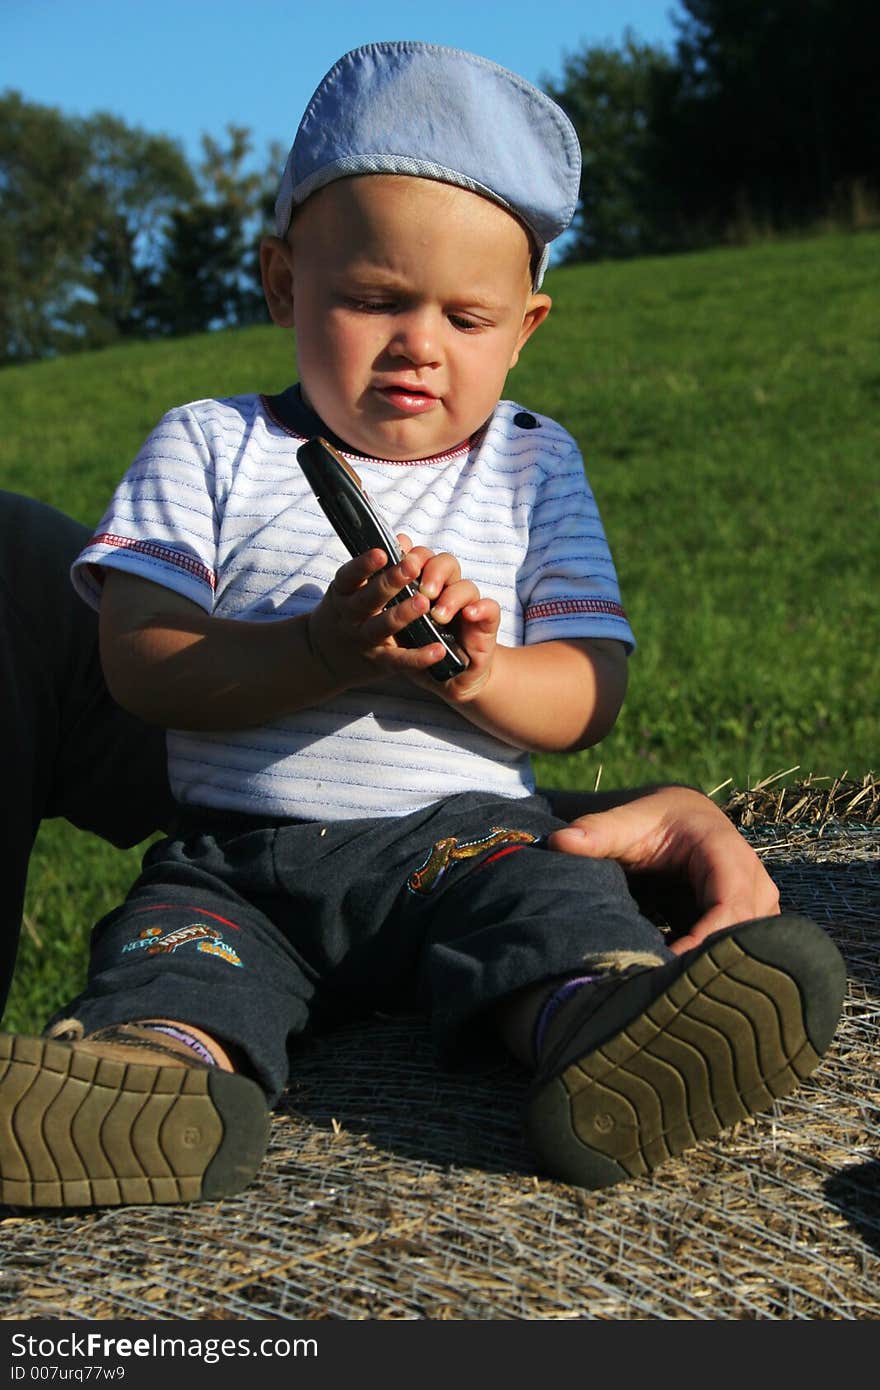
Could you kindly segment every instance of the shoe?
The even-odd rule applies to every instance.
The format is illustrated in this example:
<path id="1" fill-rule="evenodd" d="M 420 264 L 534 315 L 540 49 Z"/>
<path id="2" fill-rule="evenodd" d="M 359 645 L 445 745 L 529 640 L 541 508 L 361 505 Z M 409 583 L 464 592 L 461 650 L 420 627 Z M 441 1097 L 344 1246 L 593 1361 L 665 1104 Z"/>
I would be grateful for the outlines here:
<path id="1" fill-rule="evenodd" d="M 71 1042 L 19 1035 L 0 1035 L 0 1203 L 20 1207 L 75 1207 L 212 1200 L 239 1192 L 254 1176 L 268 1144 L 269 1114 L 264 1095 L 258 1084 L 241 1075 L 182 1059 L 173 1047 L 145 1041 L 135 1026 L 123 1025 Z"/>
<path id="2" fill-rule="evenodd" d="M 691 951 L 663 965 L 588 986 L 570 999 L 552 1020 L 527 1105 L 526 1131 L 532 1146 L 550 1174 L 582 1187 L 599 1188 L 648 1174 L 671 1157 L 749 1116 L 769 1109 L 815 1069 L 830 1044 L 842 1010 L 846 979 L 843 958 L 826 933 L 812 921 L 792 915 L 751 921 L 714 934 Z"/>

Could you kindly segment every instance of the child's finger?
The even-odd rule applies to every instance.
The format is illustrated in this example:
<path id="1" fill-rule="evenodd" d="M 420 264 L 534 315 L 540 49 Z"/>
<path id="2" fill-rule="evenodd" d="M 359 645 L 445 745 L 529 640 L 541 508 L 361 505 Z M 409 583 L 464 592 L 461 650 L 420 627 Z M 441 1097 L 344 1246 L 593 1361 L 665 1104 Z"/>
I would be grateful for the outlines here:
<path id="1" fill-rule="evenodd" d="M 398 564 L 381 568 L 378 573 L 373 574 L 354 599 L 354 610 L 361 619 L 380 612 L 408 585 L 416 585 L 421 566 L 420 560 L 416 552 L 411 549 Z M 427 611 L 429 604 L 426 598 L 420 612 Z"/>
<path id="2" fill-rule="evenodd" d="M 356 592 L 376 573 L 382 571 L 387 564 L 388 557 L 383 550 L 376 548 L 351 559 L 340 566 L 333 579 L 333 587 L 338 595 L 347 596 Z"/>
<path id="3" fill-rule="evenodd" d="M 458 613 L 467 608 L 476 606 L 480 599 L 479 589 L 471 580 L 458 579 L 444 587 L 438 599 L 431 609 L 431 616 L 441 624 L 449 623 Z M 420 584 L 421 593 L 426 593 L 424 584 Z"/>
<path id="4" fill-rule="evenodd" d="M 500 623 L 500 607 L 494 599 L 481 598 L 477 601 L 468 603 L 461 609 L 461 616 L 471 631 L 476 630 L 487 636 L 496 636 Z"/>
<path id="5" fill-rule="evenodd" d="M 461 580 L 460 564 L 449 551 L 430 555 L 424 563 L 419 580 L 420 589 L 431 601 L 441 596 L 446 597 L 444 590 Z"/>
<path id="6" fill-rule="evenodd" d="M 360 634 L 366 646 L 379 646 L 398 636 L 402 630 L 427 612 L 428 602 L 423 595 L 417 593 L 412 596 L 395 603 L 368 617 L 360 625 Z"/>

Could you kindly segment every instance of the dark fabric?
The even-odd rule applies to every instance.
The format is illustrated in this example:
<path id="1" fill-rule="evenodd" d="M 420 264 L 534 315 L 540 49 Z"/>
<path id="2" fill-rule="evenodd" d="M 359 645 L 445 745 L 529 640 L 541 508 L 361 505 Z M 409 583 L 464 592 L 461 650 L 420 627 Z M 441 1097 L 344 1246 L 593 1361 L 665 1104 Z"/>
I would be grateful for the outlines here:
<path id="1" fill-rule="evenodd" d="M 475 1044 L 487 1008 L 526 984 L 573 971 L 618 951 L 653 952 L 659 963 L 670 955 L 657 928 L 639 914 L 619 865 L 549 852 L 539 840 L 560 824 L 539 796 L 518 800 L 466 793 L 405 816 L 330 823 L 295 822 L 262 824 L 237 815 L 186 813 L 173 836 L 148 850 L 141 875 L 124 904 L 96 926 L 88 987 L 63 1013 L 81 1020 L 87 1032 L 123 1020 L 160 1017 L 194 1025 L 241 1049 L 271 1100 L 287 1084 L 289 1043 L 306 1029 L 375 1011 L 412 1008 L 429 1015 L 439 1050 L 446 1060 L 457 1060 Z"/>
<path id="2" fill-rule="evenodd" d="M 303 399 L 300 384 L 294 383 L 283 392 L 273 396 L 264 396 L 263 400 L 270 414 L 281 426 L 295 434 L 308 438 L 319 436 L 325 439 L 336 448 L 350 454 L 359 452 L 332 432 L 319 416 Z"/>
<path id="3" fill-rule="evenodd" d="M 96 615 L 76 596 L 69 578 L 69 565 L 88 537 L 87 529 L 48 506 L 11 492 L 0 491 L 0 720 L 7 735 L 3 771 L 6 789 L 2 810 L 2 873 L 0 877 L 0 1011 L 5 1004 L 17 950 L 29 857 L 42 818 L 61 817 L 120 846 L 131 846 L 167 823 L 172 807 L 165 770 L 164 733 L 141 724 L 119 708 L 107 693 L 99 662 Z"/>

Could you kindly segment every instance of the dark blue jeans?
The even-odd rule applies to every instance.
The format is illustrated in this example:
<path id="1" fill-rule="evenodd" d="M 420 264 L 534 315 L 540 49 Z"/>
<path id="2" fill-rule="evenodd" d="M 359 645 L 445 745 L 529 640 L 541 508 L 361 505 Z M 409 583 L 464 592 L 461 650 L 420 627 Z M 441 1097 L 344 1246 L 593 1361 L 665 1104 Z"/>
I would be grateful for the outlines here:
<path id="1" fill-rule="evenodd" d="M 542 839 L 562 822 L 551 815 L 543 798 L 508 799 L 468 792 L 405 816 L 334 822 L 264 822 L 248 817 L 193 810 L 183 813 L 173 835 L 151 848 L 127 900 L 94 928 L 88 986 L 63 1012 L 91 1031 L 112 1023 L 160 1016 L 190 1023 L 241 1049 L 271 1100 L 276 1099 L 288 1080 L 288 1044 L 306 1029 L 377 1011 L 414 1010 L 428 1014 L 439 1051 L 450 1061 L 467 1055 L 494 1005 L 524 986 L 593 966 L 602 971 L 630 952 L 661 962 L 671 956 L 659 930 L 640 913 L 618 864 L 551 852 Z"/>

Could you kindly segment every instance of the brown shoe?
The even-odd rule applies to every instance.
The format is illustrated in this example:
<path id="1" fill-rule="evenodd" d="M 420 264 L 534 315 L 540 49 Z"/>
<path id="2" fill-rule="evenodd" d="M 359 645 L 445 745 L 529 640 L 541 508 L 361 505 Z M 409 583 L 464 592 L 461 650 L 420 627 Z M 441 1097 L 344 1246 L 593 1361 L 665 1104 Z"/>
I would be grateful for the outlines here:
<path id="1" fill-rule="evenodd" d="M 0 1203 L 23 1207 L 71 1207 L 212 1200 L 239 1192 L 256 1173 L 268 1143 L 269 1113 L 263 1092 L 254 1080 L 199 1063 L 170 1039 L 150 1041 L 146 1030 L 124 1025 L 72 1041 L 17 1035 L 0 1035 Z"/>
<path id="2" fill-rule="evenodd" d="M 667 1159 L 751 1115 L 767 1111 L 817 1067 L 831 1043 L 841 1013 L 846 987 L 846 968 L 840 952 L 823 929 L 806 918 L 784 915 L 742 923 L 709 936 L 699 945 L 663 965 L 590 985 L 562 1006 L 552 1022 L 531 1095 L 527 1123 L 531 1143 L 549 1173 L 571 1183 L 594 1189 L 648 1174 Z"/>

